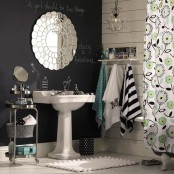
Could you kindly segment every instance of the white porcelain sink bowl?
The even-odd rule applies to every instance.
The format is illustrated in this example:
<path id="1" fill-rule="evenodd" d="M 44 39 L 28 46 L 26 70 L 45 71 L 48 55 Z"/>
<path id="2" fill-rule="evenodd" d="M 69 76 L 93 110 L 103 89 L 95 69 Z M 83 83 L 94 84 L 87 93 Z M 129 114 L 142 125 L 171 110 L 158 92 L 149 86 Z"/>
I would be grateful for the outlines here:
<path id="1" fill-rule="evenodd" d="M 93 95 L 86 95 L 82 94 L 84 95 L 55 95 L 51 97 L 51 102 L 54 109 L 60 111 L 73 111 L 78 109 L 84 105 L 85 103 L 94 102 L 95 98 L 95 96 Z"/>
<path id="2" fill-rule="evenodd" d="M 80 154 L 75 152 L 72 146 L 72 111 L 76 110 L 80 108 L 86 103 L 93 103 L 95 100 L 95 95 L 84 94 L 80 95 L 73 95 L 73 91 L 59 92 L 61 91 L 33 91 L 33 102 L 35 103 L 39 103 L 52 104 L 53 108 L 58 111 L 58 118 L 57 139 L 57 143 L 55 148 L 53 152 L 49 153 L 48 156 L 49 157 L 57 159 L 72 159 L 80 157 Z"/>
<path id="3" fill-rule="evenodd" d="M 58 99 L 60 96 L 61 103 L 63 98 L 63 102 L 67 102 L 72 101 L 74 94 L 73 96 L 73 91 L 65 91 L 53 90 L 50 90 L 46 91 L 33 91 L 33 99 L 34 103 L 40 103 L 51 104 L 52 97 L 56 96 L 56 99 L 58 95 Z M 89 95 L 85 94 L 84 95 L 82 91 L 79 91 L 79 92 L 81 95 L 77 95 L 79 96 L 83 96 L 82 95 L 83 94 L 84 97 L 87 96 L 89 97 Z M 81 102 L 83 100 L 83 97 L 77 97 L 81 100 L 77 100 Z M 68 96 L 69 99 L 67 101 L 67 94 Z M 88 101 L 87 100 L 89 99 L 85 98 L 84 100 Z M 69 97 L 70 95 L 70 99 Z"/>

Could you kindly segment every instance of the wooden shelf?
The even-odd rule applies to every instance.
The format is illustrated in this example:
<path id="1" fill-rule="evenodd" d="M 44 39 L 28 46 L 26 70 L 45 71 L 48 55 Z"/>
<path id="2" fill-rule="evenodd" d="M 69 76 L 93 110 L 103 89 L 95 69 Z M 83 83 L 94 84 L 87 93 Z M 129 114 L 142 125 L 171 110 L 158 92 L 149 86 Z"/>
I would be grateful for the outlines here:
<path id="1" fill-rule="evenodd" d="M 18 158 L 24 158 L 35 157 L 36 156 L 36 152 L 35 154 L 21 155 L 16 154 L 15 157 Z M 14 155 L 7 154 L 9 153 L 7 151 L 5 154 L 6 157 L 12 158 Z"/>
<path id="2" fill-rule="evenodd" d="M 11 89 L 10 94 L 19 94 L 20 96 L 21 93 L 25 95 L 26 95 L 32 94 L 32 92 L 28 90 L 22 91 L 16 90 L 12 90 Z"/>
<path id="3" fill-rule="evenodd" d="M 138 59 L 100 59 L 97 61 L 102 62 L 118 62 L 131 61 L 138 61 Z"/>
<path id="4" fill-rule="evenodd" d="M 21 105 L 10 103 L 5 103 L 5 106 L 9 108 L 16 109 L 31 109 L 36 108 L 36 105 L 34 104 L 29 105 L 27 104 L 21 104 Z"/>

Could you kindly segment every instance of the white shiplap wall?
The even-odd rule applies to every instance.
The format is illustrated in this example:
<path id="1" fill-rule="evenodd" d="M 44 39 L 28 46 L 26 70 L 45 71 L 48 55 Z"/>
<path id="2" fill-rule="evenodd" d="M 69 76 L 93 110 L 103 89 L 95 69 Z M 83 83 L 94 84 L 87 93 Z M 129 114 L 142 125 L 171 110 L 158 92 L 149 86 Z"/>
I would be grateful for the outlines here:
<path id="1" fill-rule="evenodd" d="M 105 29 L 106 25 L 106 21 L 109 16 L 110 9 L 114 7 L 115 0 L 103 0 L 102 3 L 102 43 L 104 48 L 110 47 L 133 46 L 138 46 L 138 61 L 134 62 L 132 61 L 131 63 L 133 67 L 133 71 L 138 94 L 141 105 L 142 107 L 143 84 L 143 70 L 144 36 L 145 26 L 146 8 L 146 0 L 119 0 L 118 5 L 122 10 L 122 16 L 125 17 L 126 21 L 125 25 L 125 29 L 117 34 L 117 36 L 111 31 Z M 130 154 L 153 157 L 155 156 L 150 149 L 146 149 L 144 146 L 143 135 L 143 128 L 141 123 L 135 123 L 134 129 L 131 133 L 127 133 L 123 138 L 120 138 L 119 131 L 120 133 L 119 124 L 118 122 L 117 124 L 113 125 L 111 129 L 107 133 L 103 141 L 107 151 L 114 152 Z"/>

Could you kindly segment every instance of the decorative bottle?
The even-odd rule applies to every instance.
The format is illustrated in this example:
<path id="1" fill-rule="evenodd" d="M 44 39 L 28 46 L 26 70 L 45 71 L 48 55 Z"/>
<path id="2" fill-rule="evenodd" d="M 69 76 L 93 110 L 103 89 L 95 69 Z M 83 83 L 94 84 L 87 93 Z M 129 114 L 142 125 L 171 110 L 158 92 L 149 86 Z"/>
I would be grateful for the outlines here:
<path id="1" fill-rule="evenodd" d="M 115 52 L 112 48 L 112 50 L 109 54 L 109 59 L 114 59 L 115 57 Z"/>
<path id="2" fill-rule="evenodd" d="M 78 89 L 77 84 L 75 84 L 74 95 L 78 95 L 79 93 Z"/>
<path id="3" fill-rule="evenodd" d="M 106 48 L 105 53 L 105 58 L 108 59 L 109 57 L 109 50 L 110 49 Z"/>
<path id="4" fill-rule="evenodd" d="M 42 90 L 48 90 L 48 80 L 46 76 L 45 76 L 42 81 Z"/>

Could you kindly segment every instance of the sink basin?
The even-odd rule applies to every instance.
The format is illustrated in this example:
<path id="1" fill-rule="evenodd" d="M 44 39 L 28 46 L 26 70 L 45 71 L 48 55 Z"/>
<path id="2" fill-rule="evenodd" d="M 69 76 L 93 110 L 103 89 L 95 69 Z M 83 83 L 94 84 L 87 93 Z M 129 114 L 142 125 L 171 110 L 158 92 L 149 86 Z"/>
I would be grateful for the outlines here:
<path id="1" fill-rule="evenodd" d="M 34 103 L 40 103 L 51 104 L 52 95 L 53 97 L 55 96 L 59 98 L 59 96 L 61 96 L 60 101 L 61 99 L 61 103 L 63 98 L 64 101 L 66 99 L 66 95 L 71 96 L 70 98 L 73 99 L 73 96 L 76 96 L 72 94 L 74 93 L 72 92 L 74 91 L 65 91 L 53 90 L 48 91 L 50 90 L 46 91 L 33 91 L 33 99 Z M 79 91 L 79 93 L 82 94 L 77 96 L 82 96 L 82 95 L 86 96 L 82 91 Z M 79 99 L 81 98 L 82 100 L 82 97 L 78 97 Z M 86 95 L 88 96 L 90 95 Z"/>
<path id="2" fill-rule="evenodd" d="M 54 90 L 50 91 L 33 91 L 33 102 L 35 103 L 52 104 L 52 105 L 54 109 L 59 111 L 72 110 L 76 110 L 83 106 L 85 103 L 94 102 L 95 98 L 95 95 L 83 94 L 84 93 L 80 91 L 81 95 L 73 95 L 73 91 L 57 91 L 59 90 L 53 91 Z"/>
<path id="3" fill-rule="evenodd" d="M 95 98 L 95 96 L 93 95 L 86 95 L 82 94 L 84 95 L 55 95 L 51 97 L 51 102 L 54 109 L 60 111 L 64 111 L 69 110 L 71 111 L 76 110 L 83 106 L 86 103 L 90 102 L 94 102 Z"/>
<path id="4" fill-rule="evenodd" d="M 63 92 L 59 91 L 33 91 L 33 102 L 35 103 L 39 103 L 52 104 L 53 108 L 57 111 L 58 115 L 58 120 L 57 137 L 57 141 L 56 146 L 53 152 L 48 153 L 48 157 L 58 159 L 72 159 L 80 157 L 79 153 L 75 152 L 72 146 L 72 111 L 76 110 L 80 108 L 86 103 L 93 103 L 95 100 L 95 95 L 83 94 L 84 93 L 80 91 L 81 95 L 73 95 L 73 91 L 67 91 Z"/>

